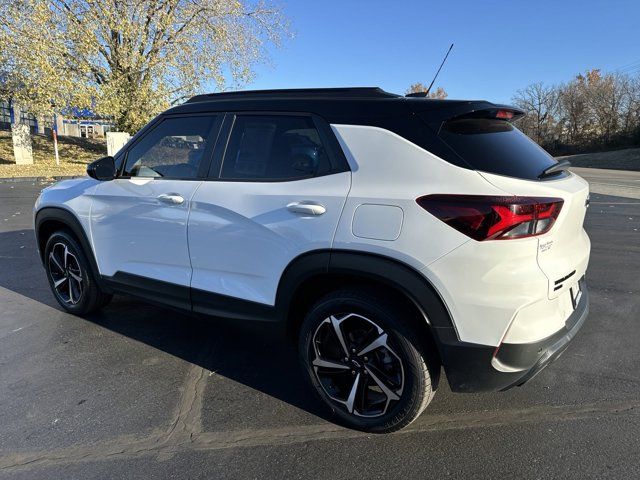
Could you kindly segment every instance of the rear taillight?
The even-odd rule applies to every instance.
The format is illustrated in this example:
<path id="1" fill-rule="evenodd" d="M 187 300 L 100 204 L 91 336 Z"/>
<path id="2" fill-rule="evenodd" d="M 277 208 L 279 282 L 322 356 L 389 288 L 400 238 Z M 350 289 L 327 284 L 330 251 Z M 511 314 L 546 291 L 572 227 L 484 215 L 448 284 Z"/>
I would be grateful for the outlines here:
<path id="1" fill-rule="evenodd" d="M 478 241 L 489 240 L 503 240 L 529 237 L 544 234 L 550 230 L 559 214 L 563 204 L 563 200 L 559 198 L 535 197 L 458 195 L 435 194 L 421 197 L 416 200 L 419 205 L 433 215 L 457 230 Z"/>

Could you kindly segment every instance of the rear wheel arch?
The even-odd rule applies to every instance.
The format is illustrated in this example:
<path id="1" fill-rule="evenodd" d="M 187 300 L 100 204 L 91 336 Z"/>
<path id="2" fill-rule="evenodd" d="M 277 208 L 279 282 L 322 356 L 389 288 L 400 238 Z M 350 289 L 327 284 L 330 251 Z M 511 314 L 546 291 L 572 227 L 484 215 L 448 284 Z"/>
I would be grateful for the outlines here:
<path id="1" fill-rule="evenodd" d="M 412 327 L 418 331 L 431 351 L 437 352 L 440 361 L 442 357 L 440 335 L 450 335 L 453 331 L 453 324 L 444 303 L 435 289 L 426 278 L 404 263 L 381 255 L 361 252 L 327 250 L 305 254 L 292 261 L 285 271 L 281 279 L 276 300 L 276 307 L 285 322 L 288 336 L 293 339 L 297 336 L 305 314 L 319 298 L 340 288 L 357 286 L 370 288 L 382 296 L 387 296 L 392 301 L 401 303 L 406 306 L 413 321 Z"/>

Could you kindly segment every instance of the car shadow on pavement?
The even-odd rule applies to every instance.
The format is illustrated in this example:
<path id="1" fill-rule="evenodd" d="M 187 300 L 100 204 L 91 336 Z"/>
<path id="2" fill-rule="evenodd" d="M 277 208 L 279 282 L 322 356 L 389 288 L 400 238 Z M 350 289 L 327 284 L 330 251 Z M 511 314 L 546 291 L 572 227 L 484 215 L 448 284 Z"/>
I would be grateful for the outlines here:
<path id="1" fill-rule="evenodd" d="M 126 296 L 116 296 L 111 304 L 100 312 L 84 317 L 89 322 L 152 347 L 273 397 L 322 418 L 329 419 L 331 414 L 317 398 L 309 385 L 299 364 L 294 343 L 287 340 L 276 325 L 265 322 L 245 322 L 215 318 L 200 318 L 188 314 L 150 305 Z M 0 232 L 0 286 L 24 296 L 62 311 L 51 293 L 37 253 L 33 230 Z"/>
<path id="2" fill-rule="evenodd" d="M 248 322 L 210 317 L 198 317 L 164 308 L 141 303 L 136 299 L 117 295 L 113 302 L 100 312 L 86 317 L 90 322 L 150 346 L 258 391 L 319 417 L 329 420 L 332 415 L 316 397 L 299 364 L 297 352 L 294 342 L 288 341 L 283 333 L 274 323 Z M 223 398 L 213 398 L 223 403 L 230 400 Z M 202 422 L 209 423 L 210 419 L 204 418 Z M 212 398 L 206 397 L 205 403 Z"/>
<path id="3" fill-rule="evenodd" d="M 5 232 L 0 231 L 0 286 L 47 305 L 58 307 L 55 299 L 50 292 L 44 270 L 37 252 L 34 232 L 31 228 Z"/>

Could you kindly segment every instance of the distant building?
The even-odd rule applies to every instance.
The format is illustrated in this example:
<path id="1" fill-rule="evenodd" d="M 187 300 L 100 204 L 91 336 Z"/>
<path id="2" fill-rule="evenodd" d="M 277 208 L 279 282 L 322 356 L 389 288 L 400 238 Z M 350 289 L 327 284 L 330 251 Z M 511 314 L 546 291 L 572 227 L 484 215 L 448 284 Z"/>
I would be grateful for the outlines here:
<path id="1" fill-rule="evenodd" d="M 55 115 L 57 127 L 58 135 L 87 138 L 104 138 L 107 132 L 113 129 L 113 123 L 108 119 L 102 118 L 87 110 L 83 110 L 74 108 L 70 108 L 63 112 L 63 115 Z M 13 122 L 29 125 L 32 134 L 50 134 L 53 127 L 53 117 L 37 117 L 32 114 L 22 110 L 10 101 L 0 101 L 0 130 L 10 130 Z"/>
<path id="2" fill-rule="evenodd" d="M 57 122 L 58 134 L 86 138 L 104 138 L 107 132 L 112 130 L 114 126 L 111 120 L 99 116 L 87 109 L 70 108 L 63 111 L 61 115 L 56 116 Z"/>
<path id="3" fill-rule="evenodd" d="M 16 121 L 16 115 L 20 116 L 16 123 L 28 125 L 32 131 L 32 133 L 37 133 L 38 125 L 36 117 L 26 112 L 15 109 L 11 102 L 4 101 L 0 101 L 0 129 L 9 130 L 11 129 L 11 124 Z"/>

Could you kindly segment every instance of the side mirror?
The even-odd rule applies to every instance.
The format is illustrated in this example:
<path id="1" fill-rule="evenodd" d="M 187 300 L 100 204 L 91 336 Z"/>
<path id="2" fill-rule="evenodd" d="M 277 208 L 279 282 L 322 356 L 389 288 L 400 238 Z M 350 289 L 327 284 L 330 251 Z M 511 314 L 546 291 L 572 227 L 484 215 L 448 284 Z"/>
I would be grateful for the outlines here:
<path id="1" fill-rule="evenodd" d="M 102 181 L 108 181 L 114 179 L 116 175 L 116 171 L 114 158 L 110 156 L 106 156 L 94 161 L 87 166 L 87 174 L 91 177 L 97 180 Z"/>

